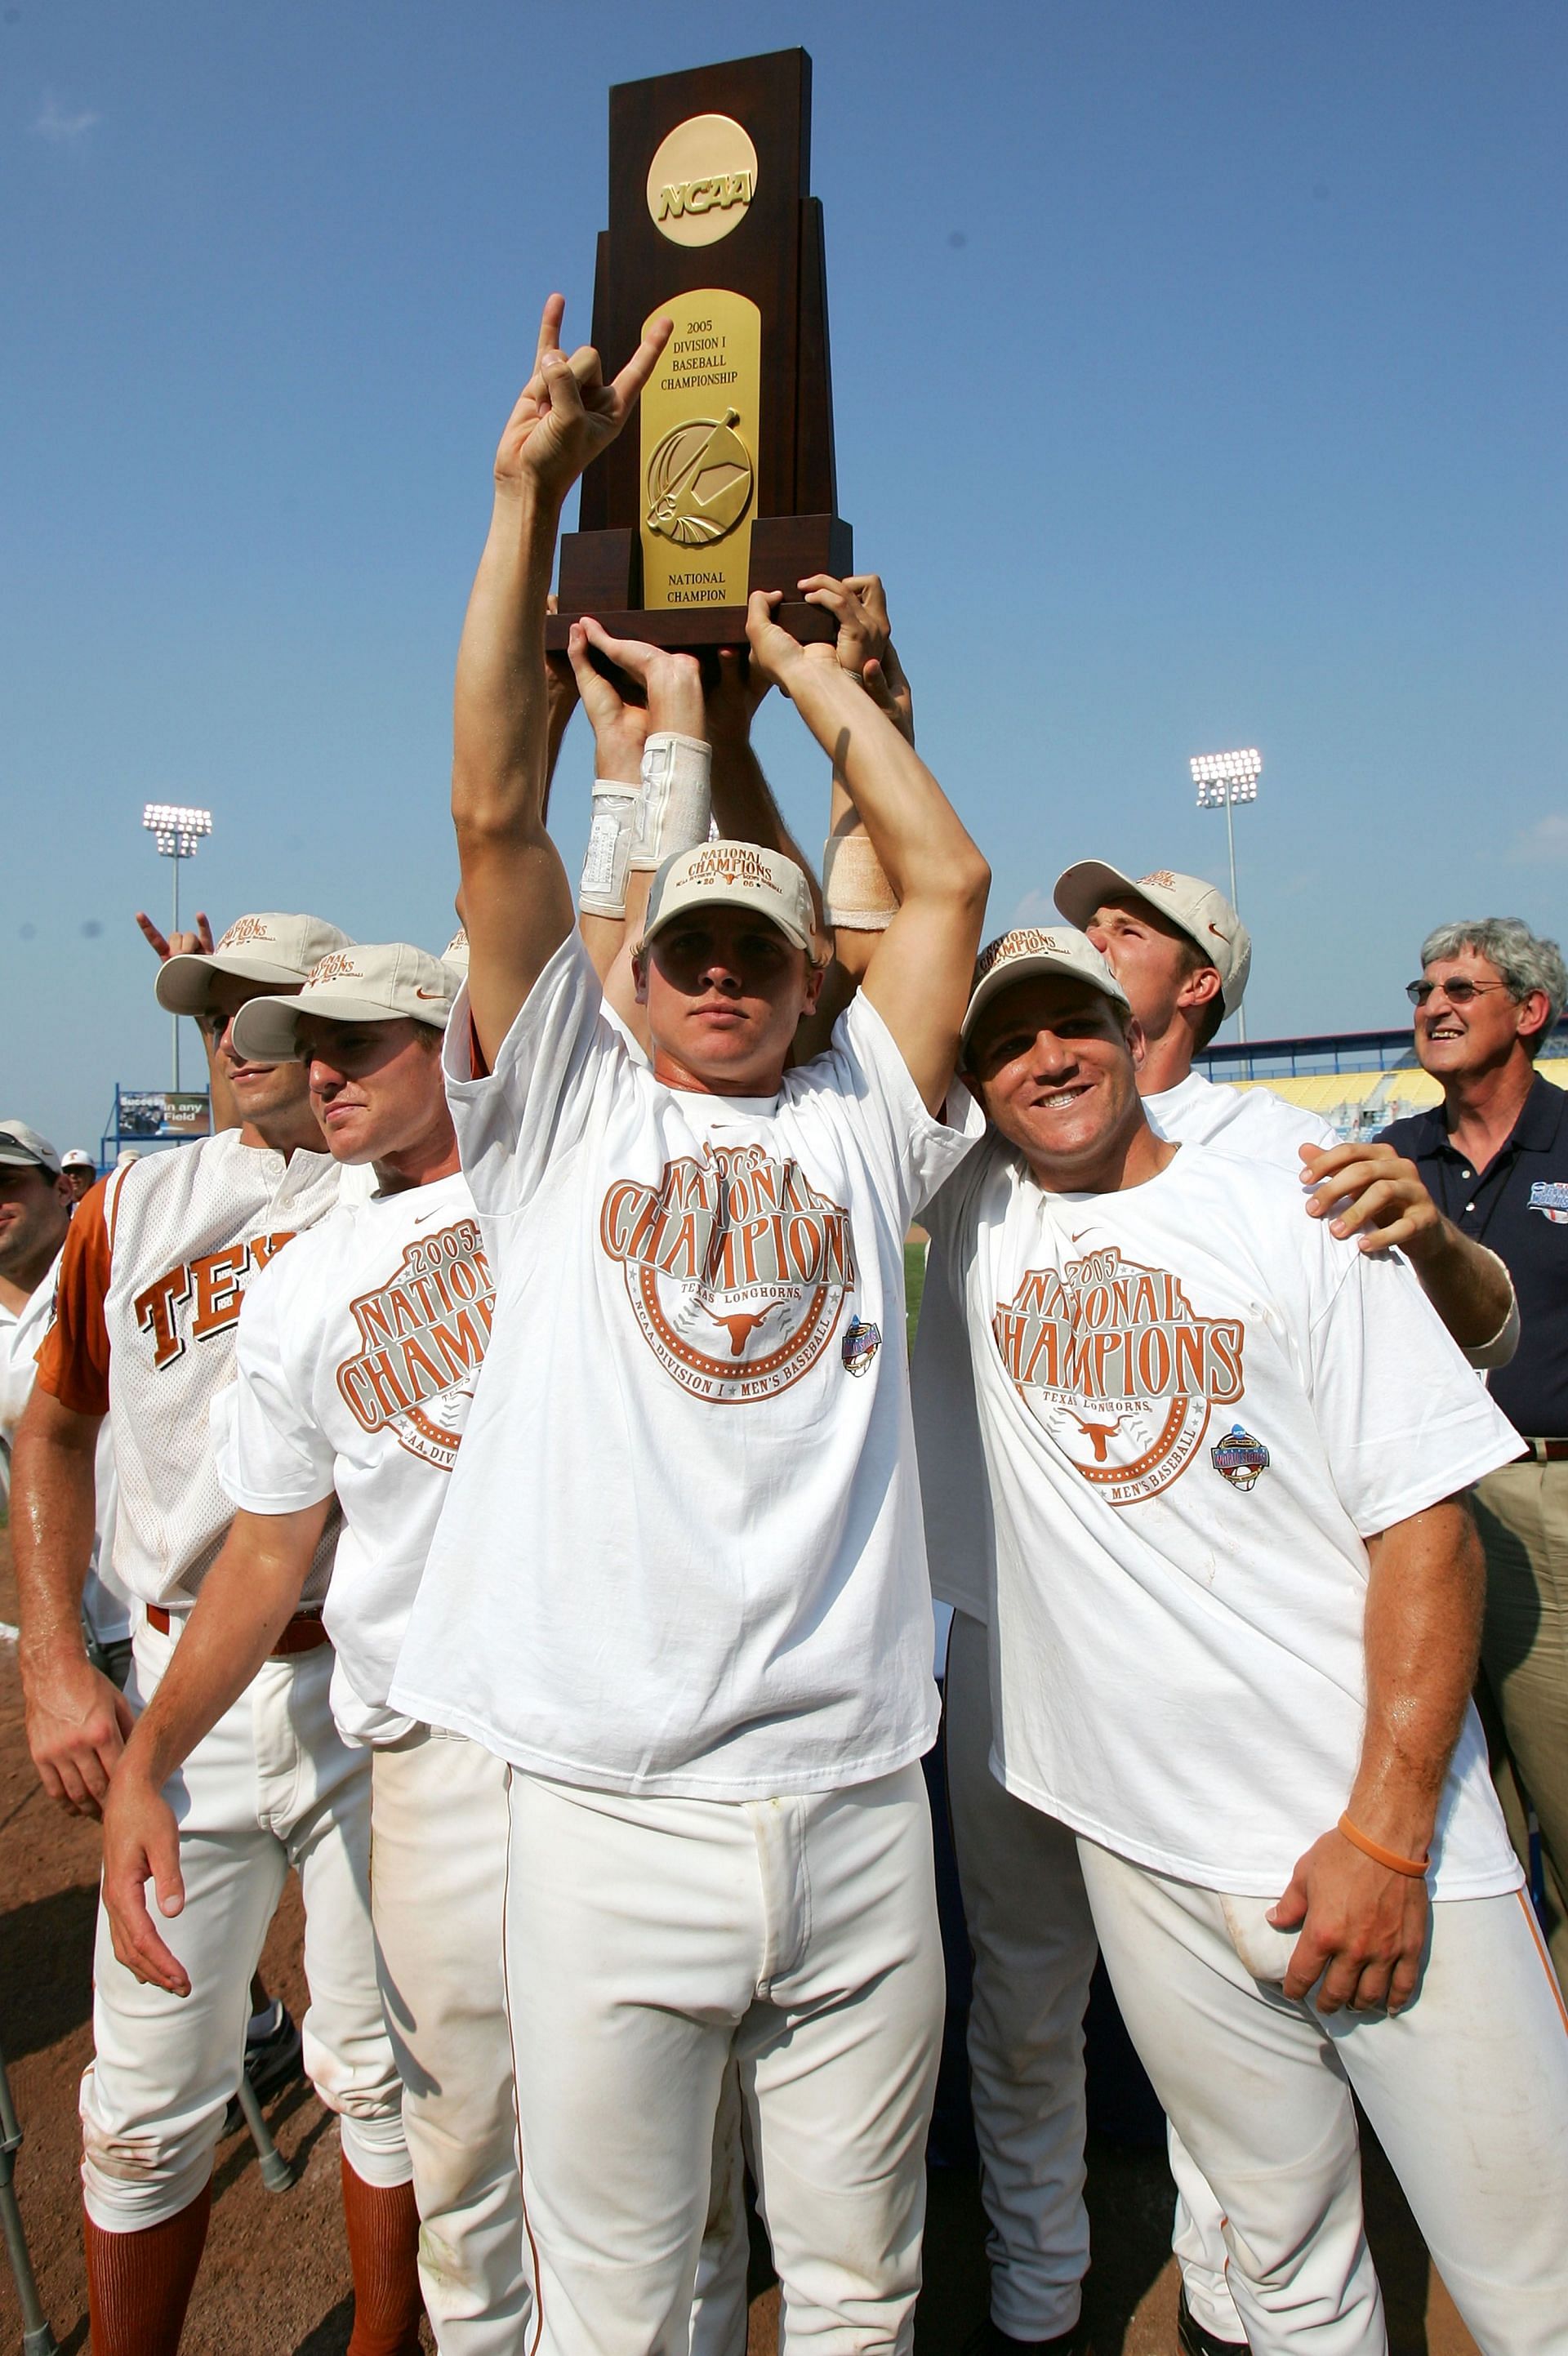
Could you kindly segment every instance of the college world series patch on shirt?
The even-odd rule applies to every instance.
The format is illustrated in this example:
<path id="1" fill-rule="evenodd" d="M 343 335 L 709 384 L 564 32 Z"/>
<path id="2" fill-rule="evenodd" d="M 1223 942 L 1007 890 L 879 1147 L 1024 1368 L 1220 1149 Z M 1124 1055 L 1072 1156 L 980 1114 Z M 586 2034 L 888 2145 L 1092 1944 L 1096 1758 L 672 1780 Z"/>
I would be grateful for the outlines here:
<path id="1" fill-rule="evenodd" d="M 1540 1212 L 1552 1224 L 1568 1224 L 1568 1183 L 1538 1181 L 1531 1183 L 1527 1208 Z"/>
<path id="2" fill-rule="evenodd" d="M 1269 1450 L 1240 1424 L 1236 1425 L 1210 1449 L 1210 1460 L 1215 1469 L 1235 1489 L 1244 1494 L 1254 1488 L 1261 1474 L 1267 1470 L 1270 1461 Z"/>

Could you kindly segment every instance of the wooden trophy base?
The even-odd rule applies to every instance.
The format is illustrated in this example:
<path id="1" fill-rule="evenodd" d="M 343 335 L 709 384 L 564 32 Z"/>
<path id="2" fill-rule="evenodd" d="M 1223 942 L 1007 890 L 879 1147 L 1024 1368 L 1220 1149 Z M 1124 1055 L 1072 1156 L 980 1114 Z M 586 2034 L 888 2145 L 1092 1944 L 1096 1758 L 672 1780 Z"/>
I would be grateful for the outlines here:
<path id="1" fill-rule="evenodd" d="M 589 614 L 611 635 L 669 648 L 693 650 L 746 644 L 745 606 L 645 608 L 637 603 L 641 592 L 641 548 L 637 531 L 622 528 L 568 534 L 562 539 L 557 613 L 546 623 L 546 648 L 564 650 L 572 621 Z M 841 578 L 853 572 L 852 528 L 832 514 L 803 517 L 757 517 L 752 526 L 748 588 L 783 590 L 786 598 L 775 616 L 801 644 L 827 641 L 836 637 L 837 618 L 825 609 L 790 596 L 800 580 L 819 572 Z"/>

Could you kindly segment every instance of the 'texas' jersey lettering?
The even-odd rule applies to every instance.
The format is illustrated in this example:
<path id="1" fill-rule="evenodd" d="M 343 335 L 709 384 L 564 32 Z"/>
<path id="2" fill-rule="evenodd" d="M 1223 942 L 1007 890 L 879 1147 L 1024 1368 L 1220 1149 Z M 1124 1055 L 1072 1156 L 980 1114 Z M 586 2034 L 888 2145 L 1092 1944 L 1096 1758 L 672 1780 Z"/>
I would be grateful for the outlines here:
<path id="1" fill-rule="evenodd" d="M 691 1394 L 722 1404 L 768 1397 L 797 1381 L 824 1351 L 857 1276 L 849 1212 L 816 1192 L 793 1159 L 779 1160 L 757 1144 L 727 1149 L 708 1143 L 701 1154 L 667 1163 L 656 1186 L 624 1179 L 610 1185 L 600 1209 L 600 1246 L 624 1269 L 627 1290 L 643 1336 L 669 1374 Z"/>
<path id="2" fill-rule="evenodd" d="M 248 1281 L 293 1237 L 294 1229 L 254 1237 L 166 1271 L 134 1299 L 132 1305 L 137 1326 L 153 1340 L 153 1367 L 159 1372 L 182 1357 L 189 1343 L 228 1331 L 237 1323 Z"/>
<path id="3" fill-rule="evenodd" d="M 408 1244 L 391 1280 L 350 1303 L 362 1349 L 338 1367 L 338 1388 L 360 1425 L 368 1434 L 390 1427 L 404 1450 L 442 1469 L 450 1470 L 491 1329 L 494 1288 L 477 1219 L 466 1217 Z"/>
<path id="4" fill-rule="evenodd" d="M 1243 1395 L 1244 1327 L 1240 1320 L 1199 1318 L 1172 1272 L 1124 1261 L 1116 1248 L 1105 1248 L 1056 1269 L 1028 1270 L 1009 1303 L 997 1303 L 991 1324 L 999 1355 L 1020 1397 L 1082 1477 L 1117 1506 L 1136 1503 L 1168 1486 L 1195 1457 L 1215 1405 L 1231 1405 Z"/>

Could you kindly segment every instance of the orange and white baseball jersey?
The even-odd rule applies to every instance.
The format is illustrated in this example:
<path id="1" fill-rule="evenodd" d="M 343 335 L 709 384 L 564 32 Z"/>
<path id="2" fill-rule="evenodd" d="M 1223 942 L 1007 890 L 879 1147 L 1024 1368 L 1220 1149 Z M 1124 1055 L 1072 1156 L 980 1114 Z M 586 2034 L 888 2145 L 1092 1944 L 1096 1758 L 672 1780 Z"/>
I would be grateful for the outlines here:
<path id="1" fill-rule="evenodd" d="M 992 1670 L 996 1697 L 995 1768 L 1011 1791 L 1135 1863 L 1214 1890 L 1278 1895 L 1303 1851 L 1344 1809 L 1359 1756 L 1365 1713 L 1364 1611 L 1369 1537 L 1443 1499 L 1520 1452 L 1518 1440 L 1447 1336 L 1403 1259 L 1350 1251 L 1303 1212 L 1299 1182 L 1262 1164 L 1187 1145 L 1154 1180 L 1112 1194 L 1047 1194 L 1003 1141 L 991 1140 L 923 1215 L 944 1255 L 968 1335 L 996 1546 Z M 1511 1890 L 1518 1879 L 1473 1709 L 1454 1758 L 1434 1840 L 1434 1895 L 1477 1898 Z"/>
<path id="2" fill-rule="evenodd" d="M 407 1732 L 411 1720 L 386 1707 L 393 1671 L 489 1341 L 494 1289 L 467 1182 L 456 1175 L 339 1208 L 270 1265 L 248 1291 L 238 1333 L 236 1376 L 218 1451 L 218 1473 L 232 1503 L 260 1515 L 297 1511 L 336 1493 L 344 1519 L 324 1615 L 337 1654 L 332 1698 L 337 1725 L 349 1741 L 388 1741 Z"/>
<path id="3" fill-rule="evenodd" d="M 70 1410 L 109 1418 L 119 1484 L 113 1568 L 129 1592 L 143 1602 L 188 1609 L 222 1544 L 233 1510 L 217 1478 L 209 1428 L 211 1403 L 232 1378 L 236 1332 L 245 1290 L 253 1277 L 298 1231 L 320 1219 L 339 1199 L 339 1167 L 326 1153 L 282 1153 L 242 1143 L 239 1131 L 227 1131 L 117 1170 L 78 1206 L 62 1251 L 54 1321 L 39 1351 L 38 1382 Z M 324 1537 L 306 1593 L 314 1601 L 326 1590 L 336 1529 Z"/>
<path id="4" fill-rule="evenodd" d="M 966 1095 L 956 1130 L 929 1116 L 880 1016 L 863 996 L 840 1022 L 831 1051 L 787 1075 L 776 1098 L 739 1100 L 669 1088 L 629 1056 L 575 934 L 546 966 L 487 1076 L 472 1077 L 464 1000 L 446 1032 L 448 1095 L 497 1288 L 495 1331 L 392 1692 L 395 1707 L 471 1735 L 517 1765 L 584 1786 L 729 1799 L 832 1790 L 892 1772 L 929 1747 L 938 1715 L 903 1339 L 903 1237 L 912 1206 L 970 1151 L 981 1121 Z"/>

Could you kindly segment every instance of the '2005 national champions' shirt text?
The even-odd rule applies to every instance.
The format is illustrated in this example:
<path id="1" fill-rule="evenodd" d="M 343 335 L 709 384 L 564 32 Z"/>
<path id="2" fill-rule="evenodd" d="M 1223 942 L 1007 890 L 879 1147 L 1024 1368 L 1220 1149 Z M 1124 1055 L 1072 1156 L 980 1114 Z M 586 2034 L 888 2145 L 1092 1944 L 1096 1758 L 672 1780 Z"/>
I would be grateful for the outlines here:
<path id="1" fill-rule="evenodd" d="M 604 1012 L 597 978 L 575 935 L 542 974 L 488 1077 L 469 1077 L 464 1002 L 447 1032 L 448 1092 L 497 1288 L 493 1337 L 392 1692 L 395 1708 L 473 1736 L 521 1766 L 587 1786 L 731 1798 L 835 1788 L 885 1773 L 920 1754 L 936 1732 L 929 1606 L 903 1343 L 902 1238 L 913 1209 L 966 1153 L 981 1124 L 965 1098 L 957 1130 L 930 1118 L 875 1010 L 862 998 L 839 1023 L 831 1051 L 787 1076 L 776 1099 L 740 1101 L 670 1089 L 635 1061 Z"/>
<path id="2" fill-rule="evenodd" d="M 961 1306 L 954 1297 L 943 1252 L 934 1242 L 929 1253 L 913 1365 L 913 1406 L 921 1472 L 929 1558 L 934 1596 L 982 1622 L 989 1620 L 994 1572 L 991 1507 L 976 1413 L 973 1378 Z M 1328 1147 L 1339 1141 L 1328 1123 L 1263 1087 L 1217 1084 L 1194 1070 L 1174 1087 L 1144 1098 L 1144 1110 L 1156 1135 L 1188 1145 L 1215 1145 L 1222 1151 L 1269 1164 L 1300 1182 L 1300 1146 Z"/>
<path id="3" fill-rule="evenodd" d="M 292 1246 L 252 1287 L 240 1322 L 234 1385 L 214 1419 L 219 1475 L 234 1504 L 262 1515 L 298 1511 L 336 1494 L 344 1518 L 323 1615 L 337 1653 L 331 1699 L 339 1729 L 350 1741 L 389 1741 L 407 1731 L 408 1720 L 387 1708 L 392 1677 L 489 1343 L 494 1290 L 472 1199 L 460 1173 L 424 1185 L 344 1205 Z"/>

